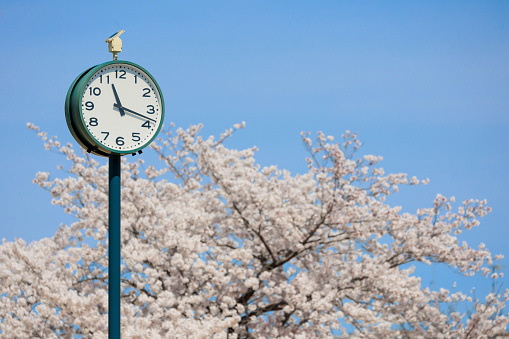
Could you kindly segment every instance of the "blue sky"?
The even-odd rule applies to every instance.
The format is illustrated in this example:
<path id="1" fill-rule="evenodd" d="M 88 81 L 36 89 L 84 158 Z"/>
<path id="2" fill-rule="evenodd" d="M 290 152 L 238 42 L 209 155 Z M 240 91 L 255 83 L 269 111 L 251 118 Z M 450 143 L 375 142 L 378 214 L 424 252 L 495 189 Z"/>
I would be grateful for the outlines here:
<path id="1" fill-rule="evenodd" d="M 300 140 L 300 131 L 319 131 L 338 136 L 347 129 L 357 133 L 364 144 L 360 153 L 384 155 L 383 167 L 389 172 L 403 172 L 430 180 L 429 186 L 404 188 L 390 202 L 409 212 L 431 205 L 436 193 L 455 197 L 459 201 L 471 198 L 487 199 L 493 211 L 478 228 L 462 237 L 474 246 L 483 241 L 493 253 L 509 256 L 508 242 L 509 136 L 509 3 L 502 1 L 350 1 L 220 1 L 143 1 L 25 1 L 3 0 L 0 4 L 0 143 L 3 157 L 0 176 L 0 237 L 9 240 L 19 237 L 29 241 L 51 236 L 61 223 L 73 222 L 61 209 L 50 205 L 50 195 L 31 182 L 37 171 L 48 171 L 59 177 L 56 165 L 66 162 L 60 155 L 45 152 L 39 139 L 25 128 L 29 121 L 62 140 L 74 142 L 66 126 L 63 106 L 68 87 L 77 75 L 87 68 L 112 59 L 104 40 L 119 29 L 127 31 L 122 36 L 124 50 L 118 58 L 140 64 L 156 78 L 163 92 L 166 105 L 166 121 L 184 127 L 197 123 L 205 124 L 204 134 L 217 134 L 237 122 L 246 121 L 246 129 L 236 134 L 228 145 L 235 148 L 258 146 L 257 160 L 262 165 L 275 164 L 294 173 L 304 173 L 306 154 Z M 459 278 L 449 271 L 425 271 L 424 281 L 438 280 L 449 286 Z M 489 280 L 475 279 L 464 283 L 489 289 Z M 153 155 L 145 154 L 148 162 Z"/>

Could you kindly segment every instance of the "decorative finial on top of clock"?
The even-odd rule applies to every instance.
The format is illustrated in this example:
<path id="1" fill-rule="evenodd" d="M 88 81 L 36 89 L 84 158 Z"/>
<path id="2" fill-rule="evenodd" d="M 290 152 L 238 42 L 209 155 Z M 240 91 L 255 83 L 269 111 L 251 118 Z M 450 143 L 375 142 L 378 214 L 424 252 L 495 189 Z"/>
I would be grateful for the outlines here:
<path id="1" fill-rule="evenodd" d="M 120 30 L 104 41 L 108 43 L 109 52 L 113 53 L 113 60 L 117 60 L 117 54 L 122 51 L 122 41 L 119 36 L 125 32 L 124 30 Z"/>

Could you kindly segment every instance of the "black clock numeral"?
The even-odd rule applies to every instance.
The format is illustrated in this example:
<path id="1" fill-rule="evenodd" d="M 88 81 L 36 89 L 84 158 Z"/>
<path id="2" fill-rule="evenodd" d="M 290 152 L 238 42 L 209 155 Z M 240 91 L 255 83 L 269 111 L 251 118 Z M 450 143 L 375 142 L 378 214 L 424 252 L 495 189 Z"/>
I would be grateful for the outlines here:
<path id="1" fill-rule="evenodd" d="M 93 102 L 89 101 L 88 100 L 85 104 L 86 110 L 90 110 L 89 111 L 94 109 L 94 105 Z"/>
<path id="2" fill-rule="evenodd" d="M 134 78 L 134 83 L 137 84 L 137 76 L 135 73 Z"/>
<path id="3" fill-rule="evenodd" d="M 103 83 L 103 75 L 100 75 L 100 83 Z M 107 84 L 109 84 L 109 75 L 106 76 Z"/>
<path id="4" fill-rule="evenodd" d="M 132 141 L 140 141 L 141 139 L 139 135 L 141 133 L 135 132 L 133 132 L 132 135 Z"/>
<path id="5" fill-rule="evenodd" d="M 147 120 L 146 122 L 141 125 L 141 127 L 145 127 L 150 129 L 151 128 L 150 121 Z"/>
<path id="6" fill-rule="evenodd" d="M 122 137 L 117 137 L 116 140 L 116 144 L 120 146 L 124 145 L 124 138 Z"/>
<path id="7" fill-rule="evenodd" d="M 115 70 L 115 72 L 116 78 L 121 79 L 126 79 L 125 74 L 126 76 L 126 71 L 124 70 Z M 119 75 L 120 73 L 120 77 Z"/>
<path id="8" fill-rule="evenodd" d="M 101 93 L 101 89 L 99 87 L 95 87 L 95 88 L 90 87 L 89 89 L 90 95 L 92 95 L 99 96 Z"/>
<path id="9" fill-rule="evenodd" d="M 98 119 L 94 117 L 91 117 L 89 120 L 89 125 L 92 126 L 98 126 Z"/>
<path id="10" fill-rule="evenodd" d="M 148 110 L 147 113 L 152 114 L 156 113 L 155 112 L 155 109 L 153 105 L 149 105 L 147 106 Z"/>
<path id="11" fill-rule="evenodd" d="M 101 132 L 102 134 L 106 134 L 103 140 L 106 140 L 110 133 L 111 132 Z"/>
<path id="12" fill-rule="evenodd" d="M 142 97 L 150 97 L 149 93 L 152 91 L 148 88 L 143 88 L 144 94 L 143 93 Z"/>

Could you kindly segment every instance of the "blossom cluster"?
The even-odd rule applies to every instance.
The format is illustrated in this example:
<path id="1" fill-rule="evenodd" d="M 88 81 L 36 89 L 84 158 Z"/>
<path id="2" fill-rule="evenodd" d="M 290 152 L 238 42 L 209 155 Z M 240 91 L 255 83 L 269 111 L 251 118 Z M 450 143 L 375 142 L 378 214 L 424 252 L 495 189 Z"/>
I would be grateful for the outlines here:
<path id="1" fill-rule="evenodd" d="M 125 338 L 297 338 L 328 337 L 349 333 L 357 337 L 436 337 L 481 338 L 503 333 L 509 321 L 502 311 L 509 293 L 487 295 L 485 303 L 474 300 L 467 294 L 442 289 L 435 291 L 423 286 L 411 263 L 442 264 L 468 276 L 478 273 L 497 279 L 490 268 L 496 258 L 482 245 L 475 249 L 457 238 L 462 233 L 480 225 L 479 219 L 491 210 L 483 200 L 467 200 L 453 212 L 454 199 L 438 195 L 429 207 L 410 214 L 386 203 L 387 196 L 396 193 L 401 185 L 416 185 L 422 182 L 399 172 L 386 174 L 379 164 L 382 158 L 374 155 L 356 156 L 361 142 L 348 130 L 340 143 L 320 132 L 314 141 L 308 133 L 302 133 L 303 143 L 309 152 L 307 173 L 296 175 L 273 166 L 261 168 L 254 160 L 256 148 L 241 150 L 226 148 L 224 141 L 245 124 L 237 124 L 217 138 L 200 136 L 200 125 L 185 130 L 172 127 L 150 147 L 159 155 L 160 164 L 146 166 L 143 160 L 132 162 L 122 159 L 122 333 Z M 77 219 L 72 225 L 62 225 L 53 237 L 27 244 L 21 239 L 0 244 L 0 337 L 15 333 L 18 338 L 71 338 L 75 335 L 87 338 L 106 338 L 108 301 L 107 218 L 108 168 L 86 154 L 75 151 L 70 143 L 63 146 L 30 123 L 30 126 L 45 142 L 45 148 L 64 154 L 68 162 L 64 178 L 54 178 L 48 173 L 38 173 L 33 182 L 51 193 L 52 202 Z M 473 314 L 444 313 L 440 305 L 460 301 L 472 303 Z"/>

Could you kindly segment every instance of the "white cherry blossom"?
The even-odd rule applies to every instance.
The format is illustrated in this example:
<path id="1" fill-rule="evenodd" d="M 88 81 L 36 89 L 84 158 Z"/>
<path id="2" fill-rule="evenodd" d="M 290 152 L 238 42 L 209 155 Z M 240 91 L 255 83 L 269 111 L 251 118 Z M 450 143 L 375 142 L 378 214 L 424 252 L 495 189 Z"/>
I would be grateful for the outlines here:
<path id="1" fill-rule="evenodd" d="M 253 160 L 257 148 L 238 150 L 226 148 L 223 142 L 245 123 L 226 130 L 219 139 L 200 137 L 200 126 L 174 130 L 174 126 L 152 146 L 162 163 L 145 165 L 143 160 L 122 159 L 122 335 L 126 338 L 308 338 L 350 333 L 357 337 L 484 338 L 505 332 L 508 320 L 502 312 L 509 292 L 493 293 L 478 301 L 469 293 L 424 287 L 412 263 L 446 265 L 467 276 L 479 273 L 495 280 L 501 276 L 490 269 L 495 259 L 482 243 L 476 248 L 458 239 L 458 234 L 480 225 L 479 220 L 491 210 L 483 200 L 469 200 L 457 206 L 454 199 L 438 195 L 434 201 L 414 214 L 402 213 L 400 207 L 387 205 L 384 198 L 398 191 L 401 185 L 417 185 L 420 179 L 397 173 L 387 173 L 378 165 L 383 158 L 373 155 L 355 156 L 361 144 L 349 130 L 343 136 L 343 143 L 333 143 L 334 138 L 319 132 L 314 142 L 309 133 L 302 133 L 302 141 L 309 151 L 307 174 L 295 175 L 274 166 L 262 168 Z M 28 124 L 44 140 L 45 148 L 65 154 L 68 162 L 61 177 L 45 172 L 37 173 L 33 182 L 49 192 L 53 203 L 77 218 L 74 224 L 61 226 L 54 236 L 27 244 L 21 239 L 0 244 L 0 336 L 23 338 L 107 338 L 107 231 L 108 168 L 92 157 L 49 137 L 36 126 Z M 472 302 L 472 315 L 457 312 L 443 313 L 440 304 Z"/>

